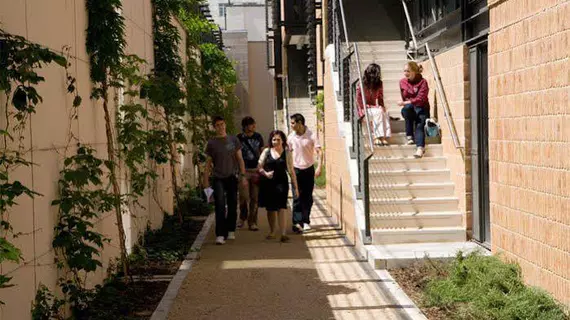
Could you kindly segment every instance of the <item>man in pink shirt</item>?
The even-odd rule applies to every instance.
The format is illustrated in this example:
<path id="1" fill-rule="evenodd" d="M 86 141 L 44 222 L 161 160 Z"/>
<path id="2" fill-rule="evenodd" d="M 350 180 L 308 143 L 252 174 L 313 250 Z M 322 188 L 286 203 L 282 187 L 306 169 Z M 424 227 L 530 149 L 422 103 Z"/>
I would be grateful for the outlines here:
<path id="1" fill-rule="evenodd" d="M 313 193 L 315 178 L 321 175 L 322 155 L 321 147 L 316 135 L 306 127 L 304 117 L 300 114 L 295 114 L 290 117 L 291 121 L 291 127 L 293 131 L 289 136 L 287 142 L 289 148 L 293 154 L 293 161 L 295 172 L 297 177 L 299 193 L 293 204 L 293 231 L 300 233 L 311 229 L 310 224 L 310 213 L 313 202 Z M 315 152 L 317 153 L 318 161 L 317 168 L 314 167 L 315 161 Z"/>

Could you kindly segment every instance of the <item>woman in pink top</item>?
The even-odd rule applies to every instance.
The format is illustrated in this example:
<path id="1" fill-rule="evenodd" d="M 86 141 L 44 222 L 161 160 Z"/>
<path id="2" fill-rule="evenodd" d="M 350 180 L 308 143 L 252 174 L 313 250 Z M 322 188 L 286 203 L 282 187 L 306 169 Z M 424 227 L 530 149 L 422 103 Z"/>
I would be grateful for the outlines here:
<path id="1" fill-rule="evenodd" d="M 405 120 L 406 134 L 408 140 L 408 144 L 416 144 L 417 148 L 415 155 L 416 158 L 421 158 L 425 151 L 425 134 L 424 129 L 426 121 L 430 116 L 430 108 L 428 98 L 429 89 L 427 81 L 421 76 L 422 67 L 413 61 L 409 61 L 405 66 L 404 71 L 405 78 L 401 79 L 400 86 L 402 100 L 397 104 L 403 107 L 401 113 Z"/>
<path id="2" fill-rule="evenodd" d="M 363 82 L 364 84 L 364 95 L 366 103 L 366 110 L 368 113 L 370 124 L 373 133 L 375 144 L 380 145 L 387 145 L 389 144 L 387 139 L 391 136 L 391 131 L 390 120 L 386 111 L 383 99 L 383 88 L 381 78 L 381 70 L 378 64 L 372 63 L 365 69 Z M 356 97 L 358 108 L 358 114 L 361 119 L 365 116 L 365 110 L 361 93 L 361 88 L 360 84 L 357 88 Z"/>

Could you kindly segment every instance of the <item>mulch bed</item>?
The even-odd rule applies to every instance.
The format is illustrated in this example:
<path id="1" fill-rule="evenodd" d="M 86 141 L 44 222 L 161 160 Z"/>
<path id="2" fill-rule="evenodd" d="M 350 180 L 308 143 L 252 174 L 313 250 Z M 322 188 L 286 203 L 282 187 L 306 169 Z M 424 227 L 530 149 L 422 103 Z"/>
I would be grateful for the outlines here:
<path id="1" fill-rule="evenodd" d="M 439 320 L 449 319 L 449 311 L 438 307 L 424 307 L 422 301 L 423 291 L 429 279 L 434 273 L 434 269 L 425 265 L 424 263 L 419 262 L 406 268 L 394 269 L 390 269 L 389 271 L 393 278 L 404 291 L 420 309 L 428 319 Z"/>
<path id="2" fill-rule="evenodd" d="M 123 320 L 132 320 L 149 319 L 161 300 L 172 278 L 176 273 L 186 254 L 205 223 L 207 216 L 196 215 L 185 217 L 184 228 L 177 227 L 175 221 L 164 221 L 163 230 L 146 237 L 149 242 L 143 248 L 148 252 L 144 259 L 136 261 L 131 264 L 131 274 L 136 281 L 127 283 L 120 277 L 104 285 L 94 302 L 89 307 L 88 315 L 82 319 L 98 320 L 102 319 Z M 166 255 L 167 259 L 160 259 Z"/>

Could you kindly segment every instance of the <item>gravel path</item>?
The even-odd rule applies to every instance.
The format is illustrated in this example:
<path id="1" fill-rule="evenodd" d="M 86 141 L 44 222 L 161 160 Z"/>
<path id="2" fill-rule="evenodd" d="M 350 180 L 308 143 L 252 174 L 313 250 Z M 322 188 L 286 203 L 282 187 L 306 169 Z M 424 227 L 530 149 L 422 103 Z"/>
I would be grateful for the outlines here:
<path id="1" fill-rule="evenodd" d="M 181 288 L 168 316 L 169 320 L 204 319 L 395 319 L 408 319 L 401 306 L 395 304 L 391 296 L 381 285 L 381 281 L 365 262 L 358 261 L 353 254 L 352 247 L 347 245 L 326 214 L 318 209 L 327 205 L 314 206 L 312 221 L 314 230 L 303 235 L 290 234 L 291 242 L 282 244 L 275 240 L 264 240 L 268 230 L 265 211 L 260 209 L 260 231 L 237 230 L 236 239 L 221 246 L 214 245 L 214 234 L 212 229 L 202 249 L 200 260 L 196 262 Z M 315 200 L 322 203 L 322 199 Z"/>

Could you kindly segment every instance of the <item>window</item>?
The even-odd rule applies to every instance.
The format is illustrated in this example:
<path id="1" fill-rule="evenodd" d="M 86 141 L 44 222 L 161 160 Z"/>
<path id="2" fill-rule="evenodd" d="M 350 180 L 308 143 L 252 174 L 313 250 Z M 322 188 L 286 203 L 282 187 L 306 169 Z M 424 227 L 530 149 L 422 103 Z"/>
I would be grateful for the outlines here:
<path id="1" fill-rule="evenodd" d="M 219 15 L 220 17 L 224 17 L 226 13 L 226 8 L 227 4 L 223 3 L 219 3 L 218 7 L 219 11 Z"/>
<path id="2" fill-rule="evenodd" d="M 416 32 L 425 28 L 441 20 L 454 11 L 460 8 L 460 0 L 414 0 L 411 5 L 411 14 Z"/>

